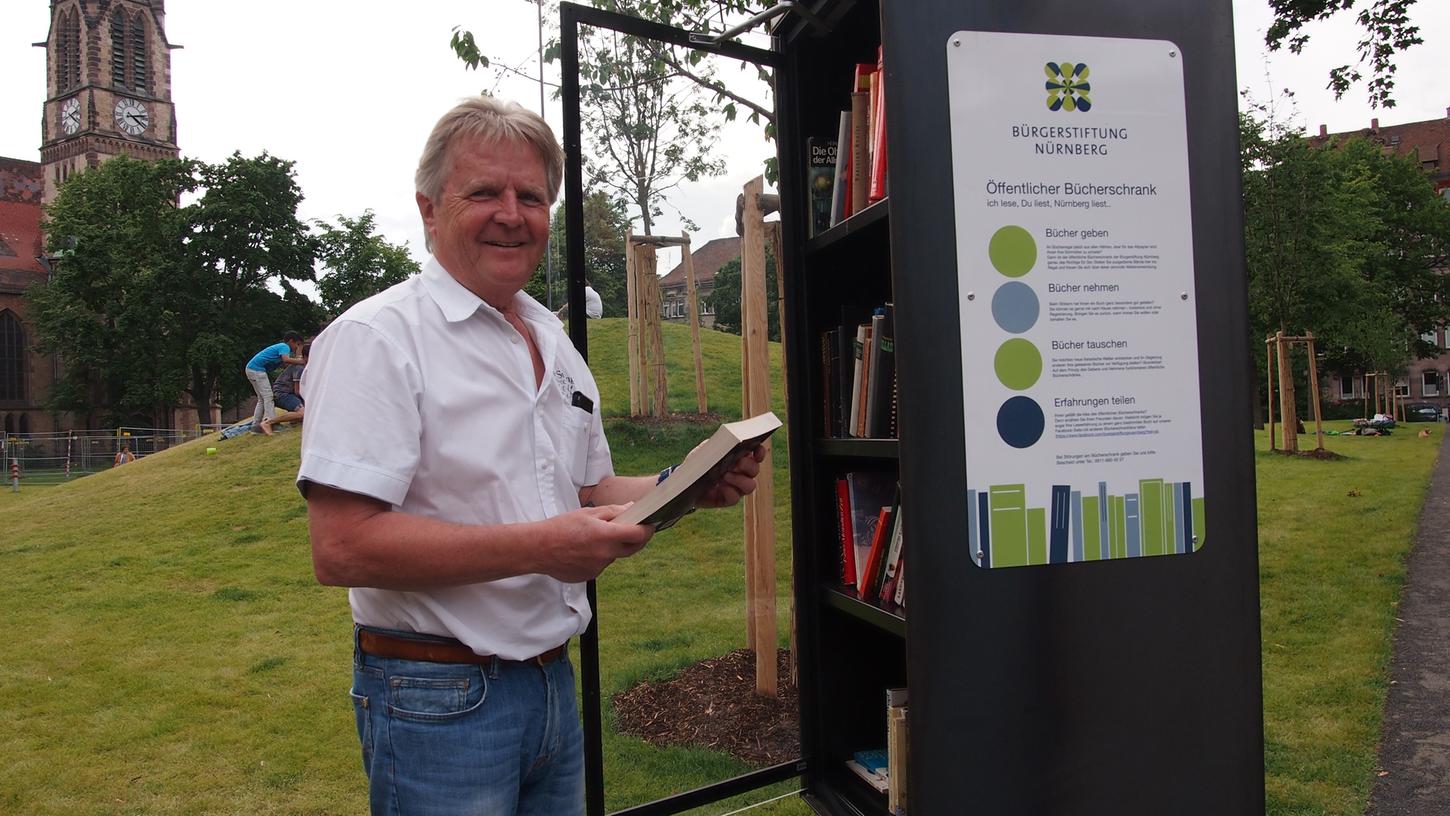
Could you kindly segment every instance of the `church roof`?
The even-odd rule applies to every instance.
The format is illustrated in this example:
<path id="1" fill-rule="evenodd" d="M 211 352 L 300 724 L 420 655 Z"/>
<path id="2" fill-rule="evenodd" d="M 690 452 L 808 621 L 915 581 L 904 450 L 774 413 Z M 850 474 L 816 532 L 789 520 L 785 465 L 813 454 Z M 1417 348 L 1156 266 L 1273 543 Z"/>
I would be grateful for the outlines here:
<path id="1" fill-rule="evenodd" d="M 41 224 L 42 219 L 41 198 L 43 190 L 42 166 L 36 162 L 0 157 L 0 292 L 21 292 L 33 282 L 44 278 L 44 269 L 36 259 L 43 247 Z"/>

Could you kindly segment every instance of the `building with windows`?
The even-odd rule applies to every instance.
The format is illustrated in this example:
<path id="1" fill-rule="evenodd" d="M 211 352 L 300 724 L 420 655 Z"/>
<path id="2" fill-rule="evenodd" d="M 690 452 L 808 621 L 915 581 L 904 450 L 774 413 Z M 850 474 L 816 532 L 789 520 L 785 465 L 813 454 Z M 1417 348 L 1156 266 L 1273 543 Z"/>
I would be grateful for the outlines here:
<path id="1" fill-rule="evenodd" d="M 714 310 L 709 301 L 714 288 L 714 279 L 717 272 L 729 262 L 740 258 L 740 237 L 734 236 L 710 240 L 691 253 L 700 310 L 700 324 L 710 328 L 714 323 Z M 688 295 L 683 260 L 660 280 L 662 319 L 667 322 L 688 323 Z"/>
<path id="2" fill-rule="evenodd" d="M 165 0 L 51 0 L 51 25 L 45 41 L 47 93 L 42 110 L 39 161 L 0 157 L 0 422 L 5 433 L 41 433 L 75 427 L 74 419 L 44 409 L 44 402 L 59 370 L 59 361 L 35 351 L 35 333 L 26 316 L 24 294 L 29 287 L 46 280 L 53 265 L 64 260 L 46 255 L 42 224 L 42 205 L 52 200 L 65 180 L 119 154 L 149 160 L 178 157 L 176 117 L 171 97 L 170 52 L 175 47 L 165 37 Z"/>
<path id="3" fill-rule="evenodd" d="M 1450 200 L 1450 107 L 1443 118 L 1381 127 L 1378 118 L 1372 119 L 1368 128 L 1331 134 L 1323 124 L 1311 141 L 1317 146 L 1331 146 L 1358 138 L 1376 143 L 1387 153 L 1415 157 L 1442 197 Z M 1408 401 L 1432 403 L 1443 409 L 1450 408 L 1450 394 L 1447 390 L 1447 375 L 1450 371 L 1450 337 L 1445 326 L 1424 335 L 1422 339 L 1448 351 L 1435 357 L 1411 360 L 1406 376 L 1395 382 L 1395 392 Z M 1332 402 L 1362 402 L 1365 396 L 1365 381 L 1362 372 L 1338 372 L 1325 379 L 1322 397 Z"/>

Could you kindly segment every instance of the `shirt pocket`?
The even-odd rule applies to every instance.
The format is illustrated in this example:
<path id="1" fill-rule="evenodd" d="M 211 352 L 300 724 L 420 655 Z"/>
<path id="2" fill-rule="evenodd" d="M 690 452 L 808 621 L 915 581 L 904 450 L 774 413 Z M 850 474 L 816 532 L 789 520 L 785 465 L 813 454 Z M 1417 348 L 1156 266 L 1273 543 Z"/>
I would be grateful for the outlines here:
<path id="1" fill-rule="evenodd" d="M 593 415 L 581 409 L 571 406 L 566 409 L 561 425 L 561 436 L 558 446 L 559 459 L 574 486 L 583 487 L 586 473 L 592 432 L 594 427 Z"/>

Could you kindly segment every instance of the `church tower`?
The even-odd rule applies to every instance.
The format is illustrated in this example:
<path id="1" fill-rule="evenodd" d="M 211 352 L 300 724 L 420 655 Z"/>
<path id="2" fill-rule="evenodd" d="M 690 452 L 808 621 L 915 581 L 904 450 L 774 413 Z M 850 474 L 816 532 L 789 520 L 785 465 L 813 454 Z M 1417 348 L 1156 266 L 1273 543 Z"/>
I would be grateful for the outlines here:
<path id="1" fill-rule="evenodd" d="M 164 0 L 51 0 L 51 25 L 47 42 L 47 91 L 42 122 L 41 159 L 45 202 L 53 201 L 61 181 L 117 155 L 152 160 L 179 156 L 174 105 L 171 99 L 170 52 L 175 47 L 166 40 Z"/>

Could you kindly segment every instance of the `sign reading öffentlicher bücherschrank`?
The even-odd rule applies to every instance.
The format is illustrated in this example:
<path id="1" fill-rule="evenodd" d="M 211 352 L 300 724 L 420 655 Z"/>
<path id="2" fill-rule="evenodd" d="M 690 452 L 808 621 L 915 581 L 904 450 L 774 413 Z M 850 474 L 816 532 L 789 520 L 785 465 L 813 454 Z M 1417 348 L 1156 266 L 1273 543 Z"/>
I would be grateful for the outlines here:
<path id="1" fill-rule="evenodd" d="M 975 564 L 993 568 L 1191 553 L 1204 545 L 1204 496 L 1193 256 L 1182 52 L 1167 41 L 962 31 L 946 40 L 961 330 L 969 543 Z"/>

